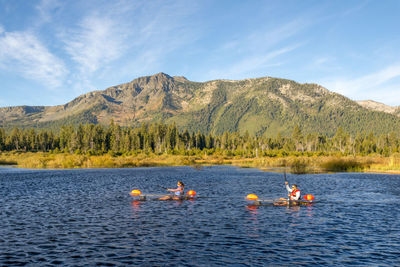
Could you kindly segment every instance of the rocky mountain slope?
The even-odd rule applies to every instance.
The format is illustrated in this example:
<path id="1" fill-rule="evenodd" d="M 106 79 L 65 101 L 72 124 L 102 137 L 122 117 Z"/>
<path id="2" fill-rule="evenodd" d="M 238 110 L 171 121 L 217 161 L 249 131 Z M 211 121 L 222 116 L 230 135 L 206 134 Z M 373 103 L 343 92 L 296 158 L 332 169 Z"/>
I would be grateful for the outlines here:
<path id="1" fill-rule="evenodd" d="M 387 105 L 371 100 L 366 100 L 362 101 L 356 101 L 358 104 L 362 106 L 371 110 L 384 112 L 397 115 L 400 115 L 400 107 L 395 107 Z"/>
<path id="2" fill-rule="evenodd" d="M 0 125 L 4 127 L 58 127 L 63 124 L 96 123 L 108 124 L 112 120 L 121 125 L 137 125 L 144 122 L 153 122 L 176 123 L 177 127 L 189 129 L 189 131 L 219 134 L 225 131 L 235 131 L 274 136 L 278 133 L 289 135 L 295 125 L 299 125 L 303 133 L 316 132 L 333 135 L 339 126 L 351 133 L 366 131 L 379 134 L 400 130 L 400 117 L 393 114 L 400 114 L 399 108 L 391 114 L 367 108 L 341 95 L 331 92 L 316 84 L 300 84 L 290 80 L 267 77 L 237 81 L 225 80 L 217 80 L 205 82 L 192 82 L 183 77 L 172 77 L 162 72 L 152 76 L 140 77 L 130 82 L 111 87 L 105 90 L 91 92 L 80 96 L 65 105 L 32 107 L 26 106 L 0 108 Z"/>

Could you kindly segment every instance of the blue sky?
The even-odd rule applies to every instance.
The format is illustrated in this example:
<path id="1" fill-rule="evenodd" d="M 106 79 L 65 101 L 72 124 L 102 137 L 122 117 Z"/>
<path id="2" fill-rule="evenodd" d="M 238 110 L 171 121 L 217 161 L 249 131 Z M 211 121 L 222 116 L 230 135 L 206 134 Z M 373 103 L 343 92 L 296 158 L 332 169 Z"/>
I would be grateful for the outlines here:
<path id="1" fill-rule="evenodd" d="M 400 0 L 372 1 L 289 0 L 277 1 L 206 0 L 192 1 L 146 0 L 84 1 L 38 0 L 22 1 L 0 0 L 0 106 L 31 105 L 56 105 L 65 103 L 84 93 L 131 81 L 138 77 L 163 72 L 173 76 L 183 76 L 193 81 L 205 81 L 217 79 L 230 79 L 235 80 L 268 76 L 289 79 L 304 83 L 318 83 L 330 90 L 344 95 L 354 100 L 370 99 L 394 106 L 400 105 Z"/>

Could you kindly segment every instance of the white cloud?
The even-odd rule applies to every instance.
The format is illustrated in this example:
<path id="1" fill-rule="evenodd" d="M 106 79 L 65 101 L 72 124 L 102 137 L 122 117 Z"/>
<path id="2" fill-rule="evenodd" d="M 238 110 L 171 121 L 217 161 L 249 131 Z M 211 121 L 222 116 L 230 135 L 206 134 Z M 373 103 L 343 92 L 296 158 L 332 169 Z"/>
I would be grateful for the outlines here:
<path id="1" fill-rule="evenodd" d="M 400 94 L 400 85 L 388 85 L 394 78 L 400 78 L 400 64 L 393 64 L 381 70 L 357 78 L 349 79 L 340 78 L 334 80 L 328 79 L 330 80 L 319 82 L 322 84 L 328 89 L 350 97 L 351 99 L 362 100 L 371 97 L 376 97 L 372 100 L 380 99 L 385 101 L 385 103 L 390 103 L 394 104 L 395 100 L 398 104 L 398 97 Z M 396 99 L 392 99 L 391 95 L 397 95 Z"/>
<path id="2" fill-rule="evenodd" d="M 152 71 L 162 64 L 169 52 L 176 50 L 188 43 L 193 42 L 198 38 L 193 28 L 182 20 L 193 11 L 193 7 L 189 7 L 183 2 L 167 3 L 163 1 L 151 2 L 146 1 L 140 2 L 120 1 L 93 9 L 81 19 L 75 28 L 64 30 L 60 37 L 64 45 L 65 50 L 77 65 L 80 78 L 86 80 L 91 80 L 94 74 L 101 75 L 107 71 L 109 77 L 118 70 L 118 74 L 124 74 L 129 70 L 131 76 L 133 72 L 142 73 L 146 70 Z"/>
<path id="3" fill-rule="evenodd" d="M 76 30 L 68 31 L 63 37 L 66 51 L 69 53 L 73 60 L 79 64 L 82 73 L 90 74 L 101 68 L 103 64 L 106 64 L 120 57 L 123 53 L 125 49 L 124 40 L 124 35 L 120 28 L 123 26 L 115 22 L 111 19 L 94 15 L 84 18 Z"/>
<path id="4" fill-rule="evenodd" d="M 2 25 L 0 25 L 0 33 L 1 35 L 4 31 L 4 27 L 3 29 Z"/>
<path id="5" fill-rule="evenodd" d="M 36 7 L 37 12 L 38 10 L 39 17 L 36 18 L 35 22 L 39 25 L 50 22 L 55 14 L 55 9 L 59 8 L 63 4 L 58 0 L 41 0 L 39 4 Z"/>
<path id="6" fill-rule="evenodd" d="M 330 89 L 341 93 L 345 93 L 356 94 L 357 92 L 377 89 L 385 83 L 397 77 L 400 77 L 400 64 L 396 64 L 386 67 L 385 69 L 360 77 L 352 79 L 338 79 L 325 82 L 329 87 Z"/>
<path id="7" fill-rule="evenodd" d="M 246 36 L 241 36 L 240 39 L 234 40 L 230 40 L 224 44 L 221 45 L 219 51 L 224 51 L 222 50 L 244 53 L 248 53 L 253 52 L 261 54 L 265 53 L 273 47 L 294 36 L 301 32 L 311 24 L 309 21 L 299 18 L 277 27 L 270 26 L 258 29 L 252 32 Z"/>
<path id="8" fill-rule="evenodd" d="M 252 43 L 256 44 L 260 44 L 263 46 L 267 45 L 271 46 L 277 44 L 294 36 L 298 34 L 306 28 L 311 24 L 309 21 L 302 19 L 298 18 L 283 25 L 279 27 L 269 30 L 258 32 L 252 35 L 250 39 L 254 39 Z"/>
<path id="9" fill-rule="evenodd" d="M 226 68 L 221 68 L 217 70 L 211 70 L 209 73 L 211 77 L 216 78 L 228 77 L 232 78 L 235 77 L 239 78 L 243 78 L 247 77 L 250 73 L 254 73 L 255 71 L 265 69 L 269 67 L 282 65 L 278 62 L 272 62 L 272 60 L 276 58 L 292 51 L 302 45 L 300 44 L 296 44 L 294 45 L 288 46 L 275 50 L 269 52 L 262 55 L 256 55 L 250 56 L 238 61 L 234 64 Z"/>
<path id="10" fill-rule="evenodd" d="M 400 101 L 399 97 L 400 93 L 400 83 L 398 84 L 392 84 L 394 85 L 380 87 L 379 90 L 375 91 L 366 92 L 366 94 L 361 99 L 359 95 L 359 97 L 355 98 L 355 100 L 372 100 L 383 103 L 387 105 L 395 106 L 399 106 L 400 108 Z"/>
<path id="11" fill-rule="evenodd" d="M 36 36 L 29 32 L 5 32 L 0 38 L 0 68 L 7 70 L 13 70 L 28 79 L 36 80 L 51 87 L 56 87 L 60 85 L 67 72 L 63 62 L 49 51 L 40 41 Z"/>
<path id="12" fill-rule="evenodd" d="M 237 79 L 252 76 L 256 73 L 266 73 L 268 68 L 274 67 L 282 65 L 285 59 L 282 59 L 284 55 L 302 46 L 306 42 L 291 39 L 302 32 L 311 25 L 311 21 L 305 18 L 299 17 L 277 26 L 273 26 L 269 24 L 266 26 L 260 25 L 260 28 L 256 29 L 246 36 L 242 36 L 237 39 L 228 41 L 220 46 L 214 54 L 231 57 L 236 59 L 236 61 L 227 66 L 217 66 L 207 73 L 211 79 L 223 77 Z M 226 60 L 222 59 L 219 61 L 223 62 Z"/>
<path id="13" fill-rule="evenodd" d="M 310 64 L 315 67 L 320 67 L 331 61 L 330 58 L 326 57 L 321 57 L 314 59 L 312 63 Z"/>

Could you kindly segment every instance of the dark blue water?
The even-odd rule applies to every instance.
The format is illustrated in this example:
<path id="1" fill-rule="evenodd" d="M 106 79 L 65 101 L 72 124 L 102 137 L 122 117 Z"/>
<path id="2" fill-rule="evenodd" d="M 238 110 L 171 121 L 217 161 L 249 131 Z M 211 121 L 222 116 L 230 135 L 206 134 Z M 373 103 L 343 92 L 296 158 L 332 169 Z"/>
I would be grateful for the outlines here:
<path id="1" fill-rule="evenodd" d="M 104 169 L 86 170 L 40 170 L 0 169 L 0 266 L 26 265 L 31 266 L 59 265 L 68 266 L 98 265 L 139 266 L 288 266 L 292 265 L 365 266 L 400 266 L 400 175 L 352 174 L 287 175 L 289 182 L 298 184 L 304 193 L 312 193 L 319 202 L 312 206 L 290 207 L 263 206 L 259 207 L 248 205 L 244 198 L 249 192 L 271 199 L 286 196 L 281 174 L 267 173 L 254 169 L 241 169 L 233 167 L 206 167 L 200 170 L 189 167 L 169 168 Z M 199 198 L 193 201 L 134 201 L 128 193 L 133 189 L 139 189 L 147 193 L 164 193 L 160 186 L 175 187 L 178 179 L 186 184 L 186 190 L 195 189 Z"/>

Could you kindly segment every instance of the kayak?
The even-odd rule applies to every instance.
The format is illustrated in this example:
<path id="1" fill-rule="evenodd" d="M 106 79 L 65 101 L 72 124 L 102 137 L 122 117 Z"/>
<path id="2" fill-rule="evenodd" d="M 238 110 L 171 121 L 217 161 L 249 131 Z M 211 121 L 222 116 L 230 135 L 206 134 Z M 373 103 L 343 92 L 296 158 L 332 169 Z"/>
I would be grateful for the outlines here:
<path id="1" fill-rule="evenodd" d="M 297 200 L 289 200 L 285 198 L 273 199 L 259 199 L 257 195 L 253 194 L 250 194 L 246 196 L 246 200 L 253 201 L 253 205 L 260 206 L 272 206 L 270 205 L 277 206 L 296 206 L 307 205 L 311 205 L 315 203 L 314 196 L 309 194 L 305 195 L 303 199 Z"/>
<path id="2" fill-rule="evenodd" d="M 260 206 L 307 206 L 315 204 L 317 202 L 310 200 L 297 200 L 299 201 L 293 200 L 255 200 L 253 203 L 253 205 Z"/>
<path id="3" fill-rule="evenodd" d="M 153 200 L 191 200 L 195 199 L 196 192 L 192 190 L 189 190 L 186 194 L 182 196 L 178 196 L 171 194 L 153 194 L 143 193 L 139 190 L 135 189 L 130 192 L 130 195 L 136 200 L 142 201 Z"/>
<path id="4" fill-rule="evenodd" d="M 139 196 L 134 196 L 135 199 L 140 201 L 157 200 L 193 200 L 196 198 L 191 196 L 186 195 L 182 196 L 169 195 L 161 194 L 143 194 Z M 164 197 L 170 197 L 167 199 L 160 199 Z"/>

